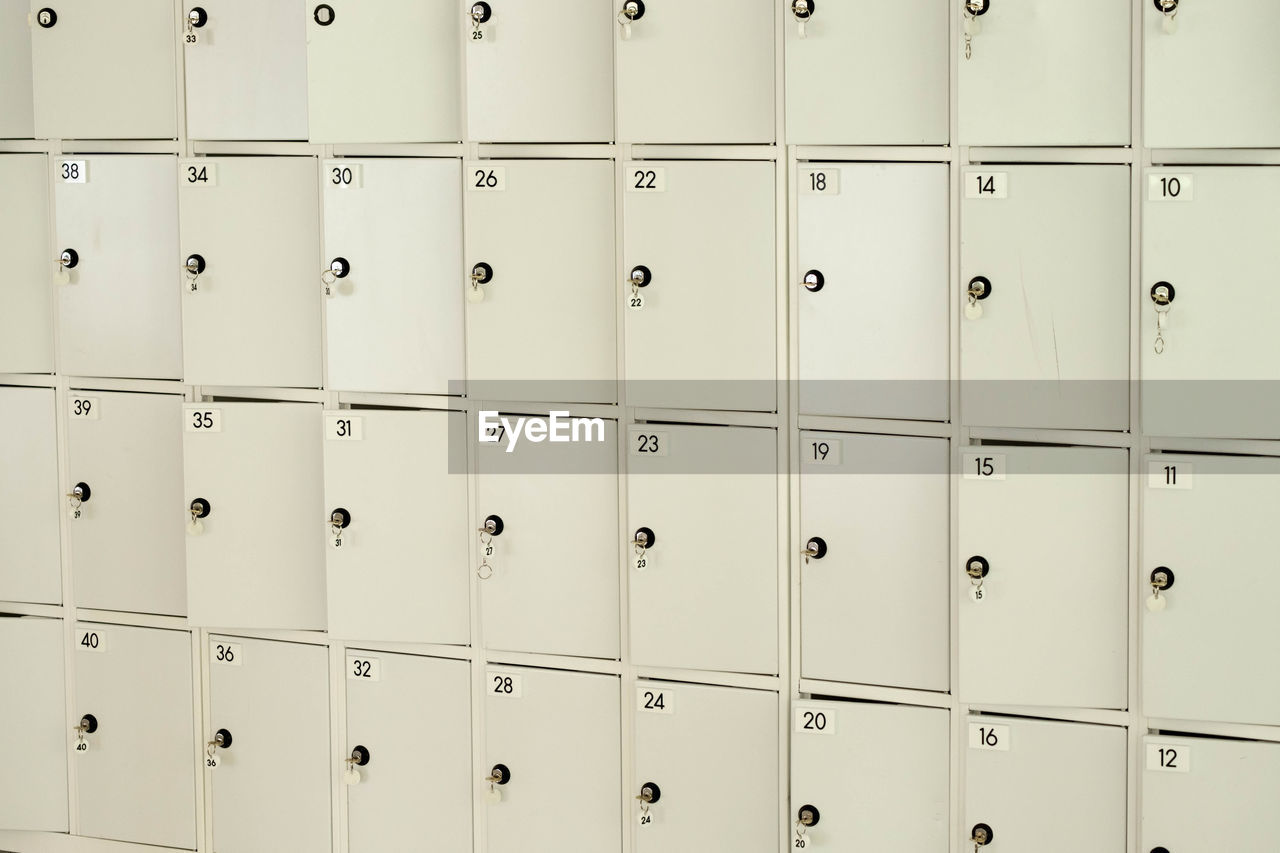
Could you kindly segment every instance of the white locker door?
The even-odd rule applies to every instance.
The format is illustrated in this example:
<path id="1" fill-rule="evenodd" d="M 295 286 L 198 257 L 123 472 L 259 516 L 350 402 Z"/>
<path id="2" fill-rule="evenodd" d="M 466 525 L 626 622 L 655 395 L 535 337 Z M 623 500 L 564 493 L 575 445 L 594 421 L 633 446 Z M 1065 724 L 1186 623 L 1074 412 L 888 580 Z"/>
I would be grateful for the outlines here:
<path id="1" fill-rule="evenodd" d="M 1001 166 L 988 170 L 969 169 L 962 173 L 965 195 L 961 209 L 961 296 L 965 309 L 961 324 L 961 405 L 964 422 L 969 425 L 1121 430 L 1129 426 L 1130 176 L 1127 166 Z"/>
<path id="2" fill-rule="evenodd" d="M 52 373 L 54 369 L 52 327 L 52 277 L 55 271 L 54 252 L 50 244 L 48 221 L 48 157 L 36 154 L 0 154 L 0 196 L 11 202 L 0 206 L 0 255 L 6 259 L 6 270 L 0 290 L 0 372 L 19 373 Z"/>
<path id="3" fill-rule="evenodd" d="M 634 688 L 635 716 L 635 762 L 632 785 L 635 796 L 643 796 L 646 787 L 659 796 L 651 803 L 636 802 L 632 812 L 636 853 L 691 853 L 695 851 L 730 850 L 740 853 L 775 853 L 778 848 L 779 767 L 778 762 L 778 693 L 639 680 Z"/>
<path id="4" fill-rule="evenodd" d="M 1280 438 L 1280 399 L 1272 390 L 1280 377 L 1280 339 L 1274 335 L 1269 319 L 1280 309 L 1280 291 L 1273 285 L 1275 271 L 1280 265 L 1280 242 L 1274 238 L 1280 226 L 1280 208 L 1272 202 L 1280 192 L 1280 167 L 1183 168 L 1148 170 L 1144 187 L 1141 310 L 1142 377 L 1143 383 L 1143 425 L 1147 434 L 1233 438 Z M 1155 352 L 1161 307 L 1166 308 L 1162 352 Z M 1155 303 L 1163 284 L 1173 298 L 1164 307 Z"/>
<path id="5" fill-rule="evenodd" d="M 611 402 L 616 400 L 617 357 L 616 290 L 604 285 L 616 277 L 614 250 L 614 170 L 612 161 L 480 161 L 464 165 L 466 266 L 459 284 L 468 295 L 466 330 L 468 380 L 472 396 L 511 400 L 563 400 L 567 402 Z"/>
<path id="6" fill-rule="evenodd" d="M 892 850 L 898 853 L 941 853 L 949 848 L 950 720 L 947 709 L 850 702 L 802 702 L 792 705 L 791 776 L 791 822 L 793 833 L 790 849 L 800 851 Z M 798 826 L 806 808 L 817 820 L 802 830 Z"/>
<path id="7" fill-rule="evenodd" d="M 325 412 L 324 443 L 325 517 L 330 523 L 309 528 L 326 541 L 328 632 L 340 638 L 465 645 L 469 639 L 469 602 L 467 484 L 465 462 L 450 451 L 464 446 L 465 414 L 434 411 L 337 410 Z M 336 513 L 347 527 L 331 523 Z"/>
<path id="8" fill-rule="evenodd" d="M 60 515 L 64 506 L 59 488 L 53 389 L 0 387 L 0 502 L 0 518 L 4 518 L 5 534 L 0 539 L 0 600 L 61 604 Z"/>
<path id="9" fill-rule="evenodd" d="M 79 835 L 175 848 L 196 849 L 196 744 L 193 730 L 192 635 L 188 632 L 80 622 L 74 631 L 75 705 L 70 726 L 79 725 L 89 715 L 95 730 L 84 735 L 84 751 L 74 739 Z"/>
<path id="10" fill-rule="evenodd" d="M 805 164 L 798 169 L 798 207 L 799 405 L 802 413 L 887 418 L 946 420 L 949 396 L 949 178 L 946 164 Z"/>
<path id="11" fill-rule="evenodd" d="M 304 157 L 229 157 L 189 160 L 180 162 L 179 191 L 181 242 L 178 263 L 184 285 L 184 357 L 186 382 L 199 384 L 277 387 L 318 387 L 321 383 L 321 315 L 322 285 L 319 278 L 320 234 L 315 159 Z M 204 271 L 194 276 L 190 270 L 203 266 Z"/>
<path id="12" fill-rule="evenodd" d="M 1077 853 L 1083 842 L 1096 853 L 1124 853 L 1126 849 L 1126 730 L 1116 727 L 971 714 L 967 719 L 964 786 L 966 792 L 960 849 L 970 848 L 975 827 L 984 826 L 989 830 L 987 851 L 1036 851 L 1040 853 Z"/>
<path id="13" fill-rule="evenodd" d="M 769 0 L 704 0 L 695 4 L 678 0 L 649 0 L 641 5 L 643 13 L 627 25 L 617 24 L 618 113 L 620 141 L 642 143 L 772 143 L 775 138 L 775 4 Z M 629 4 L 616 0 L 618 10 Z M 627 13 L 618 11 L 620 23 Z"/>
<path id="14" fill-rule="evenodd" d="M 329 708 L 329 673 L 326 647 L 212 635 L 208 647 L 210 679 L 207 741 L 214 741 L 219 732 L 231 735 L 230 747 L 213 750 L 217 766 L 204 759 L 211 803 L 214 847 L 219 853 L 258 853 L 265 850 L 328 851 L 332 849 Z"/>
<path id="15" fill-rule="evenodd" d="M 170 155 L 144 156 L 94 156 L 54 161 L 56 224 L 54 256 L 70 254 L 74 262 L 58 289 L 60 334 L 59 371 L 70 375 L 154 379 L 182 379 L 181 295 L 175 283 L 179 276 L 174 261 L 178 243 L 178 204 L 174 185 L 176 160 Z M 81 182 L 61 178 L 79 169 Z"/>
<path id="16" fill-rule="evenodd" d="M 961 13 L 959 73 L 959 142 L 964 145 L 1071 146 L 1123 146 L 1130 142 L 1131 7 L 1113 0 L 1078 0 L 1068 13 L 1052 0 L 1020 0 L 1016 2 L 976 1 L 982 9 L 972 20 L 978 31 L 967 37 L 964 32 L 976 28 Z"/>
<path id="17" fill-rule="evenodd" d="M 0 830 L 68 832 L 68 798 L 67 751 L 72 738 L 65 721 L 63 626 L 60 620 L 0 615 L 0 647 L 6 651 L 0 658 L 0 681 L 5 685 L 6 701 L 0 702 L 0 747 L 11 770 L 0 777 Z M 16 694 L 22 701 L 11 701 Z"/>
<path id="18" fill-rule="evenodd" d="M 504 782 L 478 781 L 475 790 L 484 803 L 488 853 L 521 853 L 553 850 L 566 853 L 616 853 L 621 850 L 621 779 L 620 686 L 618 677 L 548 670 L 490 666 L 486 672 L 486 741 L 484 747 L 484 775 Z"/>
<path id="19" fill-rule="evenodd" d="M 184 24 L 197 41 L 185 44 L 185 78 L 188 136 L 193 139 L 236 140 L 306 140 L 308 131 L 307 106 L 307 54 L 304 0 L 275 0 L 265 3 L 248 0 L 198 0 L 199 4 L 186 7 L 189 17 L 196 8 L 203 11 L 203 22 L 188 20 Z"/>
<path id="20" fill-rule="evenodd" d="M 814 556 L 801 559 L 801 671 L 806 678 L 946 692 L 950 682 L 949 509 L 949 444 L 943 439 L 806 432 L 801 434 L 800 549 L 813 548 Z"/>
<path id="21" fill-rule="evenodd" d="M 174 509 L 185 517 L 189 622 L 193 625 L 314 630 L 325 629 L 324 527 L 320 406 L 300 403 L 214 403 L 183 406 L 186 503 Z"/>
<path id="22" fill-rule="evenodd" d="M 1143 739 L 1141 850 L 1156 853 L 1190 853 L 1219 850 L 1235 853 L 1270 853 L 1280 832 L 1280 813 L 1275 808 L 1275 793 L 1280 787 L 1280 744 L 1219 739 L 1170 737 L 1151 735 Z"/>
<path id="23" fill-rule="evenodd" d="M 27 24 L 26 17 L 29 12 L 29 0 L 0 0 L 0 138 L 31 138 L 34 134 L 34 118 L 32 72 L 32 28 Z"/>
<path id="24" fill-rule="evenodd" d="M 345 775 L 347 758 L 362 755 L 366 763 L 356 767 L 361 779 L 345 788 L 348 807 L 347 832 L 350 853 L 421 850 L 463 851 L 472 849 L 471 671 L 468 662 L 347 650 L 346 737 L 340 767 Z M 429 827 L 429 840 L 424 837 L 424 827 Z"/>
<path id="25" fill-rule="evenodd" d="M 632 658 L 639 665 L 772 674 L 778 671 L 778 550 L 776 436 L 772 429 L 651 424 L 629 429 L 628 528 L 623 535 L 633 544 L 645 536 L 648 546 L 631 545 L 629 601 Z"/>
<path id="26" fill-rule="evenodd" d="M 1175 2 L 1169 33 L 1165 16 L 1152 1 L 1144 3 L 1144 140 L 1147 147 L 1227 148 L 1280 146 L 1280 111 L 1262 106 L 1280 103 L 1280 56 L 1270 35 L 1280 28 L 1280 6 L 1270 0 L 1217 0 L 1211 3 Z"/>
<path id="27" fill-rule="evenodd" d="M 109 4 L 91 0 L 63 0 L 49 5 L 46 0 L 30 0 L 35 125 L 36 138 L 91 139 L 171 139 L 177 137 L 177 40 L 173 3 L 168 0 L 118 0 Z"/>
<path id="28" fill-rule="evenodd" d="M 812 12 L 802 21 L 793 3 L 786 1 L 786 77 L 787 141 L 791 144 L 818 145 L 945 145 L 949 137 L 949 100 L 948 35 L 951 4 L 946 0 L 899 0 L 889 3 L 857 3 L 844 0 L 809 0 Z"/>
<path id="29" fill-rule="evenodd" d="M 619 285 L 626 305 L 626 369 L 629 405 L 770 411 L 777 407 L 776 297 L 774 164 L 762 162 L 635 161 L 624 169 L 624 281 Z M 635 308 L 636 297 L 643 299 L 643 307 Z"/>
<path id="30" fill-rule="evenodd" d="M 64 493 L 73 493 L 77 485 L 89 486 L 88 499 L 70 508 L 69 534 L 76 606 L 126 612 L 185 615 L 187 605 L 184 532 L 178 522 L 183 495 L 182 398 L 176 395 L 76 391 L 68 399 L 69 469 L 62 479 Z"/>
<path id="31" fill-rule="evenodd" d="M 495 142 L 612 142 L 614 137 L 614 83 L 612 34 L 616 13 L 614 0 L 544 0 L 536 4 L 514 0 L 493 0 L 485 5 L 488 18 L 477 24 L 471 0 L 454 0 L 462 7 L 466 59 L 469 138 Z"/>
<path id="32" fill-rule="evenodd" d="M 1274 543 L 1269 533 L 1280 499 L 1280 460 L 1254 457 L 1156 455 L 1147 458 L 1143 529 L 1144 563 L 1141 578 L 1145 583 L 1161 571 L 1174 582 L 1153 601 L 1152 587 L 1140 587 L 1139 594 L 1148 602 L 1143 611 L 1143 713 L 1150 718 L 1280 725 L 1280 681 L 1258 677 L 1258 663 L 1280 657 L 1280 637 L 1274 629 L 1266 591 L 1275 580 Z"/>
<path id="33" fill-rule="evenodd" d="M 1123 709 L 1127 703 L 1128 453 L 1120 449 L 982 446 L 962 449 L 959 491 L 959 695 L 962 702 L 974 703 Z M 981 588 L 968 572 L 971 568 L 981 578 Z"/>
<path id="34" fill-rule="evenodd" d="M 377 159 L 326 161 L 322 167 L 324 187 L 324 258 L 322 272 L 330 282 L 327 291 L 327 388 L 392 393 L 457 394 L 465 375 L 463 328 L 462 250 L 461 169 L 459 160 Z"/>
<path id="35" fill-rule="evenodd" d="M 476 518 L 470 529 L 479 530 L 489 518 L 501 519 L 498 535 L 480 534 L 479 556 L 488 569 L 477 567 L 482 607 L 485 649 L 616 659 L 620 655 L 618 536 L 617 424 L 612 419 L 593 432 L 579 431 L 603 442 L 558 444 L 530 442 L 526 437 L 511 447 L 504 433 L 498 443 L 477 443 Z M 519 415 L 501 415 L 514 421 Z"/>

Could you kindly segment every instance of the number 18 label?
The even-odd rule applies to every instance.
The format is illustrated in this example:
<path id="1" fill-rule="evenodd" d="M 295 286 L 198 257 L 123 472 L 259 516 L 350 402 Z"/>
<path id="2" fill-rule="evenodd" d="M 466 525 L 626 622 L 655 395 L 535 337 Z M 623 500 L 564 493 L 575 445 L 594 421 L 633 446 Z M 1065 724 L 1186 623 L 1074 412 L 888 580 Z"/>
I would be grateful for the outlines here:
<path id="1" fill-rule="evenodd" d="M 810 169 L 801 169 L 799 177 L 800 192 L 804 194 L 820 194 L 835 195 L 840 193 L 840 173 L 838 169 Z"/>

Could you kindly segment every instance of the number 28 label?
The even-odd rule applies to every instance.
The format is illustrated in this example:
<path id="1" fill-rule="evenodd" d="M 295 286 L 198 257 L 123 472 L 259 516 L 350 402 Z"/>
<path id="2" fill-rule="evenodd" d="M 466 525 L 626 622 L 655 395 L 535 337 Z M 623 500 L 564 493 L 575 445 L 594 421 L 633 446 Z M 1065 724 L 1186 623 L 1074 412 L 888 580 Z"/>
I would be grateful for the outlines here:
<path id="1" fill-rule="evenodd" d="M 503 698 L 522 698 L 522 675 L 506 671 L 489 670 L 486 675 L 487 691 L 492 696 Z"/>

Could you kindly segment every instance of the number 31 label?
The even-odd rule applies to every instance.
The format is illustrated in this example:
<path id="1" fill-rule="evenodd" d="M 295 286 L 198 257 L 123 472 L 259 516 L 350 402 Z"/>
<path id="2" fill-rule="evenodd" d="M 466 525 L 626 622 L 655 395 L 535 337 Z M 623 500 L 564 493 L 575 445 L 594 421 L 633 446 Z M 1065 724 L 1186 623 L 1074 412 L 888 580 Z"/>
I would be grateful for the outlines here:
<path id="1" fill-rule="evenodd" d="M 326 416 L 326 436 L 327 440 L 344 441 L 355 441 L 362 440 L 362 418 L 343 414 Z"/>

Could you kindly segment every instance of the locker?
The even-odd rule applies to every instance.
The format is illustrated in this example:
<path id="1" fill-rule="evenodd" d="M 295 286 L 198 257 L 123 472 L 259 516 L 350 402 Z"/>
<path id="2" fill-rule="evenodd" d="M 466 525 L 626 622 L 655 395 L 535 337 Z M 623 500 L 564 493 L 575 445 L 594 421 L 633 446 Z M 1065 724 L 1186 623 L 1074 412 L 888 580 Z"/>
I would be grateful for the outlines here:
<path id="1" fill-rule="evenodd" d="M 184 532 L 174 519 L 183 502 L 182 398 L 176 395 L 120 393 L 74 390 L 68 402 L 69 469 L 62 479 L 65 493 L 72 494 L 78 485 L 88 486 L 87 500 L 68 499 L 70 547 L 76 606 L 125 612 L 185 615 L 187 605 Z"/>
<path id="2" fill-rule="evenodd" d="M 495 142 L 612 142 L 614 137 L 614 87 L 612 33 L 615 22 L 614 0 L 546 0 L 537 4 L 508 0 L 481 4 L 457 0 L 463 11 L 465 33 L 469 138 Z"/>
<path id="3" fill-rule="evenodd" d="M 1280 103 L 1280 58 L 1267 35 L 1280 26 L 1280 8 L 1267 0 L 1223 0 L 1207 3 L 1174 2 L 1167 17 L 1153 2 L 1144 3 L 1144 140 L 1148 147 L 1274 147 L 1280 144 L 1280 113 L 1259 106 Z"/>
<path id="4" fill-rule="evenodd" d="M 966 195 L 961 208 L 961 295 L 965 308 L 961 323 L 961 408 L 966 424 L 989 426 L 1123 430 L 1129 424 L 1130 178 L 1127 166 L 1003 166 L 962 172 Z"/>
<path id="5" fill-rule="evenodd" d="M 776 434 L 772 429 L 655 424 L 632 427 L 628 437 L 628 538 L 631 542 L 629 594 L 632 660 L 638 665 L 770 674 L 777 673 L 778 619 Z"/>
<path id="6" fill-rule="evenodd" d="M 774 3 L 769 0 L 706 0 L 695 4 L 674 0 L 616 0 L 618 118 L 620 141 L 636 143 L 772 143 L 775 138 L 775 60 Z"/>
<path id="7" fill-rule="evenodd" d="M 194 735 L 191 633 L 90 623 L 78 623 L 74 631 L 75 702 L 71 726 L 76 727 L 87 716 L 93 718 L 92 733 L 84 733 L 85 752 L 74 742 L 79 835 L 184 849 L 196 849 L 196 743 Z"/>
<path id="8" fill-rule="evenodd" d="M 776 291 L 774 165 L 766 162 L 644 161 L 625 165 L 623 298 L 626 302 L 626 369 L 629 405 L 771 411 L 776 410 Z M 636 309 L 636 296 L 644 303 Z"/>
<path id="9" fill-rule="evenodd" d="M 456 141 L 460 139 L 460 60 L 457 34 L 459 25 L 457 0 L 363 0 L 326 9 L 317 6 L 306 18 L 308 111 L 312 143 Z"/>
<path id="10" fill-rule="evenodd" d="M 20 695 L 23 701 L 0 701 L 0 747 L 11 770 L 0 777 L 0 830 L 68 832 L 67 752 L 70 734 L 64 726 L 65 714 L 63 628 L 60 620 L 0 615 L 0 647 L 6 650 L 0 658 L 0 674 L 7 696 Z"/>
<path id="11" fill-rule="evenodd" d="M 1280 191 L 1280 168 L 1182 168 L 1149 170 L 1145 180 L 1141 304 L 1143 395 L 1143 427 L 1148 434 L 1232 438 L 1280 438 L 1280 403 L 1272 389 L 1280 376 L 1280 347 L 1268 322 L 1274 311 L 1280 309 L 1280 294 L 1272 284 L 1280 256 L 1280 246 L 1274 238 L 1280 223 L 1280 210 L 1271 201 Z M 1167 300 L 1161 304 L 1163 284 L 1168 286 Z"/>
<path id="12" fill-rule="evenodd" d="M 462 272 L 461 166 L 459 160 L 392 159 L 327 160 L 322 167 L 324 187 L 324 260 L 321 273 L 327 284 L 328 387 L 345 390 L 435 394 L 460 393 L 449 384 L 464 379 L 463 293 L 457 284 Z"/>
<path id="13" fill-rule="evenodd" d="M 27 24 L 28 0 L 0 0 L 0 138 L 31 138 L 34 134 L 34 114 L 32 77 L 31 28 Z"/>
<path id="14" fill-rule="evenodd" d="M 96 0 L 62 0 L 47 6 L 47 0 L 30 0 L 35 137 L 40 138 L 85 139 L 172 139 L 177 137 L 177 40 L 173 4 L 167 0 L 120 0 L 107 5 Z"/>
<path id="15" fill-rule="evenodd" d="M 944 709 L 852 702 L 804 702 L 792 704 L 791 793 L 792 849 L 803 851 L 879 849 L 916 853 L 939 853 L 948 849 L 949 825 L 950 735 L 949 712 Z"/>
<path id="16" fill-rule="evenodd" d="M 469 640 L 468 518 L 466 468 L 454 468 L 451 441 L 461 445 L 465 434 L 465 414 L 433 411 L 338 410 L 325 412 L 324 451 L 325 527 L 305 528 L 324 538 L 330 633 L 337 637 L 389 641 L 466 644 Z"/>
<path id="17" fill-rule="evenodd" d="M 690 853 L 702 850 L 732 850 L 744 853 L 774 853 L 778 848 L 778 694 L 770 692 L 639 680 L 635 688 L 635 764 L 632 785 L 637 800 L 632 813 L 636 822 L 634 849 L 639 853 Z M 658 795 L 651 803 L 641 799 L 647 790 Z"/>
<path id="18" fill-rule="evenodd" d="M 614 237 L 614 169 L 611 161 L 481 161 L 464 165 L 466 264 L 462 285 L 467 296 L 466 323 L 467 367 L 471 396 L 508 400 L 562 400 L 568 402 L 609 402 L 616 401 L 617 339 L 615 290 L 605 284 L 615 278 Z"/>
<path id="19" fill-rule="evenodd" d="M 192 625 L 317 630 L 325 629 L 324 522 L 320 406 L 300 403 L 214 403 L 183 405 L 186 502 L 180 508 L 186 519 L 186 554 L 189 621 Z"/>
<path id="20" fill-rule="evenodd" d="M 949 137 L 949 83 L 948 52 L 950 4 L 945 0 L 909 0 L 883 4 L 850 2 L 843 0 L 821 3 L 809 2 L 809 12 L 787 1 L 785 36 L 787 143 L 811 145 L 897 145 L 946 144 Z M 830 82 L 840 81 L 834 90 Z"/>
<path id="21" fill-rule="evenodd" d="M 481 531 L 478 544 L 480 589 L 485 647 L 490 649 L 615 659 L 620 656 L 620 636 L 617 424 L 606 420 L 597 432 L 581 433 L 603 441 L 561 444 L 520 442 L 508 454 L 505 443 L 477 443 L 476 518 L 470 529 L 482 529 L 489 518 L 501 519 L 497 535 Z"/>
<path id="22" fill-rule="evenodd" d="M 472 834 L 470 668 L 467 662 L 347 650 L 346 737 L 343 769 L 356 769 L 361 778 L 344 774 L 348 807 L 347 829 L 350 853 L 379 853 L 390 850 L 471 850 Z M 367 664 L 372 659 L 378 671 L 376 680 Z M 360 662 L 360 675 L 355 674 L 354 662 Z"/>
<path id="23" fill-rule="evenodd" d="M 173 259 L 178 245 L 177 194 L 174 188 L 176 160 L 170 155 L 147 156 L 98 156 L 53 161 L 58 178 L 82 169 L 81 182 L 67 179 L 55 180 L 55 256 L 72 256 L 58 290 L 60 372 L 83 376 L 171 379 L 182 379 L 181 296 L 175 285 Z"/>
<path id="24" fill-rule="evenodd" d="M 214 847 L 220 853 L 254 853 L 265 850 L 331 851 L 329 702 L 327 652 L 325 647 L 215 635 L 209 639 L 209 713 L 204 765 L 211 804 Z"/>
<path id="25" fill-rule="evenodd" d="M 185 380 L 194 384 L 282 387 L 318 387 L 321 383 L 321 316 L 322 285 L 316 272 L 321 254 L 315 159 L 302 157 L 224 157 L 181 161 L 179 191 L 181 247 L 178 262 L 184 291 L 183 325 Z"/>
<path id="26" fill-rule="evenodd" d="M 486 735 L 483 766 L 488 777 L 479 781 L 476 790 L 484 799 L 488 853 L 512 853 L 533 850 L 556 850 L 565 853 L 605 853 L 622 849 L 619 678 L 612 676 L 534 669 L 490 666 L 486 674 Z"/>
<path id="27" fill-rule="evenodd" d="M 0 600 L 61 604 L 60 522 L 61 498 L 59 491 L 54 404 L 54 391 L 48 388 L 0 387 L 0 484 L 0 518 L 4 519 L 5 536 L 0 537 Z"/>
<path id="28" fill-rule="evenodd" d="M 948 412 L 950 344 L 948 294 L 949 263 L 949 170 L 945 164 L 899 164 L 805 163 L 798 172 L 798 218 L 799 400 L 802 413 L 873 417 L 945 420 Z"/>
<path id="29" fill-rule="evenodd" d="M 997 446 L 965 447 L 961 453 L 962 475 L 959 485 L 959 695 L 961 702 L 1124 709 L 1127 702 L 1128 453 L 1120 449 Z"/>
<path id="30" fill-rule="evenodd" d="M 307 34 L 303 0 L 277 0 L 268 4 L 248 0 L 199 0 L 200 5 L 187 7 L 184 24 L 185 80 L 188 136 L 193 139 L 232 140 L 306 140 L 308 132 Z"/>
<path id="31" fill-rule="evenodd" d="M 1156 592 L 1153 586 L 1138 590 L 1147 603 L 1143 611 L 1143 709 L 1146 716 L 1158 718 L 1280 725 L 1280 685 L 1272 678 L 1258 678 L 1258 661 L 1273 660 L 1280 647 L 1265 593 L 1273 581 L 1274 545 L 1267 533 L 1280 499 L 1280 460 L 1254 457 L 1156 455 L 1147 458 L 1142 581 L 1156 581 L 1158 571 L 1174 581 Z"/>
<path id="32" fill-rule="evenodd" d="M 0 253 L 6 260 L 6 270 L 0 293 L 0 372 L 21 373 L 52 373 L 54 369 L 53 349 L 51 280 L 54 252 L 50 246 L 48 220 L 47 156 L 34 154 L 0 155 L 0 195 L 11 202 L 0 207 Z"/>
<path id="33" fill-rule="evenodd" d="M 965 801 L 961 844 L 972 844 L 975 827 L 986 826 L 991 851 L 1037 850 L 1046 853 L 1075 853 L 1086 836 L 1089 849 L 1107 853 L 1123 853 L 1126 849 L 1126 733 L 1124 728 L 971 714 L 967 719 L 965 760 Z"/>
<path id="34" fill-rule="evenodd" d="M 950 681 L 949 512 L 949 446 L 943 439 L 806 432 L 801 434 L 800 506 L 801 516 L 801 656 L 803 677 L 946 692 Z"/>

